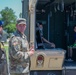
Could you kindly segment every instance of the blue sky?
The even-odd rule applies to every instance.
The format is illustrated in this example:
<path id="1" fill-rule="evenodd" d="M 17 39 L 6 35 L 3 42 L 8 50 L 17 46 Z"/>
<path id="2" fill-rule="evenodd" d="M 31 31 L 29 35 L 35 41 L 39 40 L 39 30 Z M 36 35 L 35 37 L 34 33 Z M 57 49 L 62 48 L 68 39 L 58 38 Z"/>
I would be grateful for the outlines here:
<path id="1" fill-rule="evenodd" d="M 21 0 L 0 0 L 0 11 L 6 7 L 12 8 L 15 13 L 15 14 L 18 18 L 19 15 L 22 11 L 22 4 Z"/>

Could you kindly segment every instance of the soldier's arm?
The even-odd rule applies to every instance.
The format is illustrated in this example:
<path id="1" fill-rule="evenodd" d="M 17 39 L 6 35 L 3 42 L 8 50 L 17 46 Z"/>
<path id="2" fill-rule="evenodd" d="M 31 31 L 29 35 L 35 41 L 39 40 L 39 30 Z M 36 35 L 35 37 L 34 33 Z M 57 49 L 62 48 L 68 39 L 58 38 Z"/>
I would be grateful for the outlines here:
<path id="1" fill-rule="evenodd" d="M 10 41 L 10 47 L 11 45 L 10 49 L 10 53 L 12 57 L 18 59 L 22 58 L 27 59 L 29 56 L 28 52 L 22 52 L 21 49 L 21 45 L 20 40 L 19 40 L 15 37 L 13 37 Z"/>

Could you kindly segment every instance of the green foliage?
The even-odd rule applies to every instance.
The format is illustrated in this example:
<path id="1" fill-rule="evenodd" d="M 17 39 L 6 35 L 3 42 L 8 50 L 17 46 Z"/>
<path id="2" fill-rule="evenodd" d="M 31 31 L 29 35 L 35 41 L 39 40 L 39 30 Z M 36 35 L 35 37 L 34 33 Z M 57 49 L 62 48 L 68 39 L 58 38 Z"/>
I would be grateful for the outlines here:
<path id="1" fill-rule="evenodd" d="M 15 31 L 16 29 L 16 25 L 14 24 L 10 24 L 8 25 L 3 29 L 6 29 L 8 33 L 11 33 Z"/>
<path id="2" fill-rule="evenodd" d="M 20 13 L 19 15 L 20 19 L 22 17 L 22 13 Z"/>
<path id="3" fill-rule="evenodd" d="M 17 17 L 16 17 L 15 13 L 11 8 L 5 7 L 5 9 L 3 9 L 0 13 L 2 17 L 1 19 L 4 21 L 4 29 L 7 30 L 8 33 L 10 33 L 14 31 L 15 30 L 15 26 Z"/>

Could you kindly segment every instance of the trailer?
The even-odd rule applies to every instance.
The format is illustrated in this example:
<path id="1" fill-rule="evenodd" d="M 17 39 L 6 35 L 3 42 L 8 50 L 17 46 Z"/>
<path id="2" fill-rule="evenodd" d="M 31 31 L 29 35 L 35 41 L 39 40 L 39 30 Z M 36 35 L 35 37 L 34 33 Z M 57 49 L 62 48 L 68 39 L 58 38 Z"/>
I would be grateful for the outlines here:
<path id="1" fill-rule="evenodd" d="M 75 61 L 76 53 L 76 47 L 72 47 L 73 51 L 72 49 L 72 57 L 71 55 L 72 61 L 70 61 L 68 60 L 70 55 L 70 50 L 68 49 L 72 46 L 69 45 L 72 45 L 74 41 L 73 34 L 74 33 L 73 30 L 73 26 L 76 25 L 76 0 L 69 0 L 71 1 L 67 0 L 22 0 L 22 17 L 27 19 L 28 28 L 27 29 L 26 34 L 28 37 L 28 39 L 29 43 L 34 45 L 35 50 L 35 54 L 31 57 L 30 74 L 33 75 L 43 75 L 41 74 L 46 75 L 76 75 L 76 59 Z M 55 43 L 56 47 L 54 48 L 50 48 L 48 44 L 47 46 L 43 41 L 42 45 L 43 43 L 45 47 L 44 49 L 40 49 L 36 48 L 36 24 L 40 22 L 42 22 L 43 26 L 43 35 L 48 41 L 53 42 Z"/>

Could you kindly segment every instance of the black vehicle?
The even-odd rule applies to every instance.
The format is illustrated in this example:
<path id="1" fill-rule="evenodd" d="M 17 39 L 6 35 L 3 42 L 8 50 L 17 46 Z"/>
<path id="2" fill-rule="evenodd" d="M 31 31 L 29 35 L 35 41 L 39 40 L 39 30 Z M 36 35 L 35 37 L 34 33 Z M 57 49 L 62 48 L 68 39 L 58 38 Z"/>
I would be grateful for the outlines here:
<path id="1" fill-rule="evenodd" d="M 76 26 L 76 0 L 22 0 L 22 17 L 27 18 L 28 27 L 27 32 L 28 33 L 26 33 L 29 38 L 28 39 L 29 42 L 34 44 L 35 48 L 35 53 L 31 58 L 31 66 L 30 71 L 31 69 L 31 75 L 43 75 L 41 74 L 46 75 L 76 75 L 76 48 L 74 46 L 70 46 L 73 45 L 74 41 L 74 36 L 73 38 L 74 33 L 73 28 L 75 24 Z M 36 24 L 40 22 L 42 22 L 43 26 L 43 36 L 49 41 L 55 43 L 56 47 L 54 48 L 50 48 L 46 47 L 40 49 L 36 48 L 36 43 L 37 45 L 36 40 Z M 69 48 L 72 47 L 72 61 L 68 61 L 69 57 L 69 50 L 70 52 Z M 37 32 L 39 34 L 38 41 L 39 39 L 38 43 L 39 42 L 41 41 L 41 42 L 45 47 L 44 43 L 43 41 L 42 43 L 41 38 L 39 32 Z"/>

